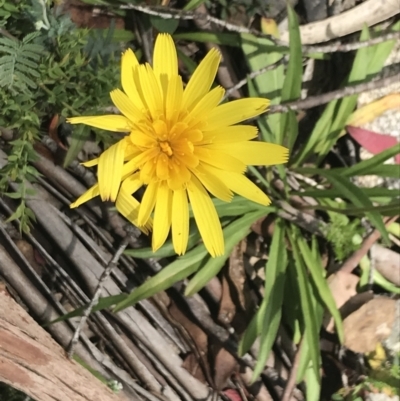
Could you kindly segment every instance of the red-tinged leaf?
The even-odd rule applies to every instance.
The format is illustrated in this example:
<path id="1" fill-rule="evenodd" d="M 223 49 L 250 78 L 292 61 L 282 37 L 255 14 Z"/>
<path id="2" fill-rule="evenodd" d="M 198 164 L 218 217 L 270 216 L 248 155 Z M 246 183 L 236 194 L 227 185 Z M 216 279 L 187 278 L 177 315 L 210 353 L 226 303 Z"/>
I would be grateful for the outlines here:
<path id="1" fill-rule="evenodd" d="M 232 401 L 243 401 L 243 399 L 240 394 L 236 389 L 227 389 L 223 391 L 224 395 L 230 399 Z"/>
<path id="2" fill-rule="evenodd" d="M 398 143 L 397 139 L 390 135 L 377 133 L 363 128 L 352 126 L 347 126 L 346 129 L 353 139 L 363 147 L 369 152 L 375 155 L 387 149 L 392 147 Z M 400 154 L 395 156 L 395 163 L 400 164 Z"/>

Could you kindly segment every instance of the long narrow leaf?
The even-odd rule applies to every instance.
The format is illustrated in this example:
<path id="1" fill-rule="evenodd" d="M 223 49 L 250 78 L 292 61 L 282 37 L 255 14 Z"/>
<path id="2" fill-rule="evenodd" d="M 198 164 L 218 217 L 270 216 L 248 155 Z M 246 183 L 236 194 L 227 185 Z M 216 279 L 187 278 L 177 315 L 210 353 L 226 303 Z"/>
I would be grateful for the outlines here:
<path id="1" fill-rule="evenodd" d="M 298 99 L 301 93 L 302 73 L 302 55 L 300 34 L 298 20 L 293 8 L 288 4 L 287 9 L 289 24 L 289 60 L 285 78 L 282 89 L 281 98 L 281 102 L 292 101 Z M 293 146 L 298 134 L 298 126 L 295 113 L 292 110 L 287 113 L 283 113 L 281 116 L 280 132 L 278 138 L 278 143 L 287 145 L 290 150 Z"/>
<path id="2" fill-rule="evenodd" d="M 199 269 L 210 257 L 203 244 L 200 245 L 183 256 L 178 258 L 140 286 L 131 292 L 124 301 L 117 304 L 114 310 L 115 312 L 119 311 L 155 294 L 170 287 L 176 282 L 185 278 Z"/>
<path id="3" fill-rule="evenodd" d="M 264 368 L 278 331 L 281 319 L 285 277 L 285 273 L 287 266 L 287 251 L 284 245 L 284 228 L 282 220 L 278 220 L 276 223 L 268 261 L 266 265 L 264 299 L 266 303 L 265 313 L 262 319 L 262 324 L 260 336 L 260 348 L 256 366 L 253 373 L 252 381 L 255 381 Z"/>
<path id="4" fill-rule="evenodd" d="M 297 227 L 293 226 L 290 237 L 290 241 L 292 246 L 298 283 L 302 313 L 305 325 L 305 341 L 307 341 L 310 352 L 310 356 L 315 374 L 319 376 L 320 358 L 318 343 L 319 345 L 319 329 L 315 317 L 315 309 L 313 306 L 312 295 L 311 297 L 312 291 L 308 280 L 307 271 L 300 253 L 297 242 L 297 238 L 299 235 L 297 231 Z"/>
<path id="5" fill-rule="evenodd" d="M 310 272 L 319 296 L 334 319 L 338 336 L 341 343 L 343 343 L 344 339 L 344 335 L 342 321 L 340 314 L 336 306 L 335 301 L 331 293 L 330 289 L 322 272 L 322 266 L 315 260 L 309 247 L 303 237 L 298 237 L 297 242 L 300 251 L 307 267 Z"/>
<path id="6" fill-rule="evenodd" d="M 339 175 L 334 174 L 330 173 L 325 173 L 326 178 L 347 198 L 357 207 L 373 207 L 372 203 L 359 187 L 353 184 L 346 178 Z M 379 213 L 371 211 L 372 212 L 366 212 L 366 214 L 371 221 L 380 232 L 383 238 L 387 242 L 389 242 L 388 234 L 381 215 Z"/>
<path id="7" fill-rule="evenodd" d="M 218 274 L 236 244 L 248 235 L 252 223 L 262 216 L 265 216 L 265 210 L 260 210 L 248 214 L 235 221 L 223 230 L 225 242 L 225 254 L 219 257 L 213 258 L 209 258 L 193 278 L 189 282 L 185 291 L 185 296 L 190 296 L 197 292 L 206 285 L 209 280 Z"/>

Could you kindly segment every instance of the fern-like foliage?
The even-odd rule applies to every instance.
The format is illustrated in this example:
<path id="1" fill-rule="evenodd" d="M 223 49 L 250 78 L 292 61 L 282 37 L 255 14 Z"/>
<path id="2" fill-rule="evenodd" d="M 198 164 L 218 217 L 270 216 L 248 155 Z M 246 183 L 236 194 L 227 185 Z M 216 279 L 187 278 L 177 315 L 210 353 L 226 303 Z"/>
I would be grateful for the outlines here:
<path id="1" fill-rule="evenodd" d="M 39 65 L 39 61 L 43 55 L 44 48 L 41 45 L 32 43 L 38 34 L 34 32 L 27 35 L 20 41 L 12 39 L 6 37 L 0 38 L 0 87 L 5 87 L 11 90 L 18 90 L 22 91 L 28 89 L 36 89 L 38 85 L 34 82 L 40 75 L 38 71 Z"/>

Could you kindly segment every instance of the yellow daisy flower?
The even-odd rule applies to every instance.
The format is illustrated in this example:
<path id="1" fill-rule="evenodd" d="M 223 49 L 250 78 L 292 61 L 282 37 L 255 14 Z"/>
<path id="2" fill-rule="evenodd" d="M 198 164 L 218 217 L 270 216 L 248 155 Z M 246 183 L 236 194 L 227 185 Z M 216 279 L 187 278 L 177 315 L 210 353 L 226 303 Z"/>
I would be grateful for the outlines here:
<path id="1" fill-rule="evenodd" d="M 76 200 L 70 207 L 76 207 L 99 195 L 103 201 L 115 201 L 117 210 L 131 222 L 146 232 L 153 229 L 152 246 L 154 252 L 164 244 L 171 229 L 174 248 L 177 254 L 184 254 L 187 248 L 189 228 L 189 201 L 197 225 L 205 246 L 213 257 L 224 254 L 224 241 L 220 221 L 210 195 L 230 203 L 233 192 L 263 205 L 269 205 L 271 199 L 244 175 L 247 165 L 271 165 L 285 163 L 288 158 L 288 150 L 280 145 L 250 140 L 257 137 L 257 129 L 250 125 L 233 125 L 259 115 L 268 109 L 269 101 L 261 98 L 242 99 L 219 105 L 224 95 L 224 89 L 219 86 L 211 89 L 221 58 L 220 53 L 213 48 L 198 66 L 185 88 L 178 72 L 178 63 L 175 45 L 170 35 L 158 34 L 155 45 L 153 69 L 149 64 L 139 64 L 132 50 L 128 49 L 122 56 L 121 77 L 123 91 L 117 89 L 111 92 L 111 99 L 122 115 L 89 116 L 68 118 L 70 124 L 83 123 L 90 126 L 112 131 L 129 133 L 125 137 L 102 153 L 99 158 L 85 163 L 86 167 L 98 165 L 98 183 Z M 145 189 L 141 203 L 132 196 L 143 185 Z"/>

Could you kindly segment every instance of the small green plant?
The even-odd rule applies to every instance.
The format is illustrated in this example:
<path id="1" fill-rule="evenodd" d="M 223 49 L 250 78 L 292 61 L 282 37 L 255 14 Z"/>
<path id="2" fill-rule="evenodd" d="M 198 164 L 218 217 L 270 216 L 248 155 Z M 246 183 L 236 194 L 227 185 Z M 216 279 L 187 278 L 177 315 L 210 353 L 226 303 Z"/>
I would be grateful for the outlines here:
<path id="1" fill-rule="evenodd" d="M 358 218 L 350 221 L 347 216 L 337 213 L 329 213 L 331 223 L 326 231 L 326 239 L 332 244 L 336 259 L 342 261 L 349 255 L 357 249 L 359 245 L 357 239 L 364 231 Z"/>
<path id="2" fill-rule="evenodd" d="M 20 219 L 20 230 L 28 231 L 34 215 L 27 205 L 27 199 L 32 193 L 26 182 L 34 182 L 39 174 L 32 164 L 37 157 L 34 145 L 46 133 L 49 120 L 55 115 L 60 116 L 61 125 L 66 116 L 87 114 L 99 114 L 101 110 L 110 105 L 109 92 L 118 85 L 119 53 L 119 45 L 112 43 L 113 27 L 104 35 L 85 29 L 78 29 L 68 16 L 61 14 L 56 5 L 39 0 L 28 1 L 24 0 L 14 7 L 4 5 L 0 12 L 7 17 L 2 25 L 6 36 L 0 38 L 0 101 L 3 106 L 0 118 L 0 128 L 12 131 L 12 140 L 6 143 L 5 150 L 8 156 L 8 162 L 0 171 L 0 192 L 18 201 L 19 205 L 9 220 Z M 75 129 L 72 133 L 69 150 L 64 164 L 69 164 L 79 152 L 91 131 Z M 112 137 L 106 131 L 96 130 L 96 139 L 108 145 L 112 142 Z M 10 179 L 16 184 L 12 189 L 8 187 Z"/>

